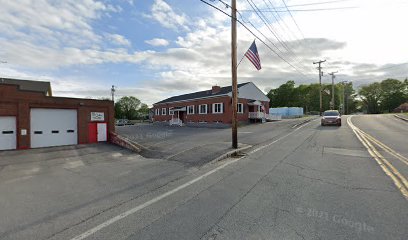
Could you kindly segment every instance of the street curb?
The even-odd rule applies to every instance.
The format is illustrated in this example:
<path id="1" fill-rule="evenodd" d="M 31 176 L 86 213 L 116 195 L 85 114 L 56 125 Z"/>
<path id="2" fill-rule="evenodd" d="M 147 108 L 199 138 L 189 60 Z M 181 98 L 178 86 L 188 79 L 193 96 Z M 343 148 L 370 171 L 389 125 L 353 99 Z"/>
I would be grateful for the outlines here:
<path id="1" fill-rule="evenodd" d="M 248 149 L 252 147 L 252 145 L 246 145 L 246 146 L 236 149 L 230 151 L 214 159 L 207 163 L 208 164 L 212 164 L 214 163 L 230 157 L 237 154 L 241 153 L 243 151 Z"/>
<path id="2" fill-rule="evenodd" d="M 395 117 L 401 120 L 408 122 L 408 119 L 400 116 L 396 114 L 394 114 L 394 118 Z"/>

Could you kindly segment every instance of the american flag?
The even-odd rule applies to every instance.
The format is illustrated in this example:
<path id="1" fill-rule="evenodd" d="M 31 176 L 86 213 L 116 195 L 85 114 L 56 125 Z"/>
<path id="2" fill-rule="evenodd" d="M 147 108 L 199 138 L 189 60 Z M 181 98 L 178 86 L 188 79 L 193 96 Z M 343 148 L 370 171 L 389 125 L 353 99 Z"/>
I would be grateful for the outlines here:
<path id="1" fill-rule="evenodd" d="M 251 45 L 250 47 L 245 54 L 245 55 L 252 63 L 256 68 L 258 70 L 262 69 L 261 68 L 261 64 L 257 49 L 255 42 L 255 40 Z"/>

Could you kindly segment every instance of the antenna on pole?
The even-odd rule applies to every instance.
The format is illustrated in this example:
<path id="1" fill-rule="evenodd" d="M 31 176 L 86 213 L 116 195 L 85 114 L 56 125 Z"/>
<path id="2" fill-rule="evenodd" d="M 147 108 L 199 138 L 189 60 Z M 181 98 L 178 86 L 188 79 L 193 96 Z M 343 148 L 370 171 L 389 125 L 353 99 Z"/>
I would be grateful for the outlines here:
<path id="1" fill-rule="evenodd" d="M 115 92 L 116 90 L 114 85 L 112 85 L 111 90 L 112 101 L 114 102 L 114 98 Z"/>

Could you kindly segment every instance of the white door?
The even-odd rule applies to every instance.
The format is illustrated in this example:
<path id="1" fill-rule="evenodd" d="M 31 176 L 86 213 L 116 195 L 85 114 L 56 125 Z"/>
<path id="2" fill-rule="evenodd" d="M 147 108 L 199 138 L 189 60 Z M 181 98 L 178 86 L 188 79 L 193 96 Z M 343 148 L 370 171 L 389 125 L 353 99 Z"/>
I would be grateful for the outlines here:
<path id="1" fill-rule="evenodd" d="M 16 149 L 16 117 L 7 116 L 5 117 L 0 117 L 0 150 L 5 150 Z"/>
<path id="2" fill-rule="evenodd" d="M 97 138 L 98 142 L 103 141 L 107 141 L 107 124 L 105 123 L 97 123 Z"/>
<path id="3" fill-rule="evenodd" d="M 78 133 L 77 132 L 77 110 L 67 109 L 51 109 L 31 108 L 31 131 L 30 129 L 31 136 L 31 148 L 45 147 L 54 146 L 69 145 L 73 145 L 77 144 Z"/>

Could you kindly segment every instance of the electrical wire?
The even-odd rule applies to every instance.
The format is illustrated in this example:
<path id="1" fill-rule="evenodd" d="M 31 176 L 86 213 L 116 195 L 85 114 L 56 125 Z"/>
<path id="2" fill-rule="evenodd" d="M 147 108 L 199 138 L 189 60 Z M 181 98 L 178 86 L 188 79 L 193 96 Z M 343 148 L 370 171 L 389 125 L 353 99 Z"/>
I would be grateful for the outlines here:
<path id="1" fill-rule="evenodd" d="M 250 29 L 241 21 L 239 19 L 235 18 L 234 20 L 235 20 L 249 32 L 257 39 L 262 43 L 271 51 L 276 55 L 282 60 L 294 69 L 301 75 L 307 78 L 307 76 L 296 68 L 294 65 L 289 62 L 284 58 L 276 51 L 272 48 L 264 41 Z M 204 0 L 198 0 L 213 8 L 221 12 L 232 19 L 234 18 L 229 14 L 224 11 L 218 7 Z"/>
<path id="2" fill-rule="evenodd" d="M 281 40 L 282 37 L 280 36 L 271 29 L 270 26 L 272 26 L 269 22 L 269 20 L 267 24 L 262 17 L 258 15 L 274 36 L 287 52 L 287 53 L 291 53 L 294 58 L 293 58 L 297 64 L 301 65 L 302 66 L 298 68 L 305 70 L 305 66 L 300 63 L 301 61 L 292 50 L 288 47 L 286 43 Z M 243 22 L 248 23 L 260 34 L 269 42 L 283 55 L 285 55 L 285 53 L 281 51 L 281 49 L 272 41 L 256 27 L 252 23 L 251 21 L 245 19 L 242 14 L 238 10 L 237 12 L 239 15 Z M 222 0 L 217 0 L 220 2 L 228 8 L 232 7 L 227 3 Z M 251 6 L 252 7 L 256 4 L 251 1 L 253 3 L 248 2 Z M 266 16 L 265 16 L 261 13 L 263 17 L 267 20 Z M 275 16 L 275 20 L 279 22 L 276 18 Z M 311 69 L 307 69 L 308 71 Z"/>

